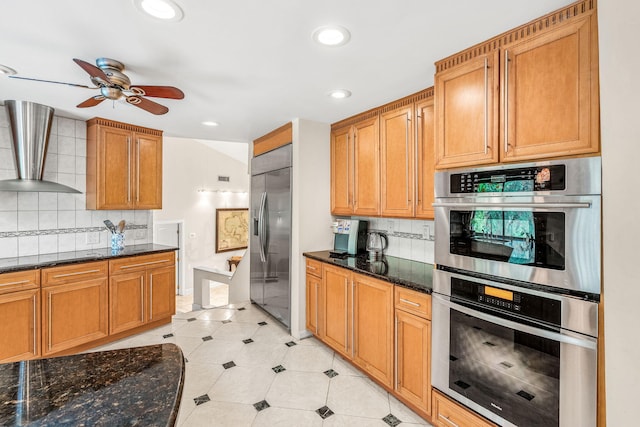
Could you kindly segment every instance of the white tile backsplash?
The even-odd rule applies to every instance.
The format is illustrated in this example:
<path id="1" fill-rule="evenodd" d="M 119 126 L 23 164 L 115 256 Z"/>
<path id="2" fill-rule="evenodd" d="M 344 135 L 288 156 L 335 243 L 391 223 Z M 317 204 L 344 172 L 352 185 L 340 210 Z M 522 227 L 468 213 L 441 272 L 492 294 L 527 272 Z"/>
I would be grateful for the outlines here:
<path id="1" fill-rule="evenodd" d="M 137 225 L 150 227 L 140 235 L 146 238 L 135 239 L 135 230 L 127 230 L 133 232 L 127 244 L 142 243 L 150 243 L 153 218 L 149 211 L 86 211 L 86 125 L 84 121 L 54 116 L 46 159 L 44 179 L 70 186 L 84 194 L 12 192 L 0 192 L 0 233 L 8 233 L 0 238 L 0 258 L 34 255 L 41 253 L 61 252 L 104 247 L 109 247 L 108 231 L 99 231 L 100 244 L 86 244 L 87 232 L 96 233 L 96 230 L 82 230 L 97 227 L 104 229 L 103 220 L 109 218 L 116 224 L 121 219 L 125 219 L 129 225 Z M 10 134 L 5 110 L 0 108 L 0 179 L 13 179 L 17 176 L 10 144 Z M 76 233 L 55 233 L 59 229 L 79 229 Z M 18 237 L 12 234 L 18 232 Z"/>
<path id="2" fill-rule="evenodd" d="M 354 217 L 354 219 L 361 219 L 369 221 L 369 229 L 381 231 L 387 234 L 389 241 L 389 245 L 385 253 L 390 256 L 414 260 L 433 264 L 434 260 L 433 221 L 429 220 L 384 218 Z M 427 227 L 431 234 L 425 233 L 425 227 Z"/>
<path id="3" fill-rule="evenodd" d="M 39 250 L 39 240 L 38 236 L 23 236 L 18 238 L 18 256 L 28 256 L 37 255 Z"/>
<path id="4" fill-rule="evenodd" d="M 0 211 L 17 211 L 17 192 L 0 192 Z"/>

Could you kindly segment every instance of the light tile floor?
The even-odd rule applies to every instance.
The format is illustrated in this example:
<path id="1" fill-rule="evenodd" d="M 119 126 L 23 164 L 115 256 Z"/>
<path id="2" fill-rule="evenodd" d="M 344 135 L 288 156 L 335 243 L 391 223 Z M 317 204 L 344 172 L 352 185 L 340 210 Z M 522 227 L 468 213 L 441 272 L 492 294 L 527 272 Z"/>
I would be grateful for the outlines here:
<path id="1" fill-rule="evenodd" d="M 101 350 L 171 342 L 180 346 L 187 360 L 183 396 L 178 417 L 177 427 L 224 426 L 240 427 L 247 426 L 405 426 L 430 425 L 315 338 L 295 340 L 279 323 L 250 302 L 191 312 L 189 297 L 183 297 L 172 323 L 141 334 L 94 349 Z"/>

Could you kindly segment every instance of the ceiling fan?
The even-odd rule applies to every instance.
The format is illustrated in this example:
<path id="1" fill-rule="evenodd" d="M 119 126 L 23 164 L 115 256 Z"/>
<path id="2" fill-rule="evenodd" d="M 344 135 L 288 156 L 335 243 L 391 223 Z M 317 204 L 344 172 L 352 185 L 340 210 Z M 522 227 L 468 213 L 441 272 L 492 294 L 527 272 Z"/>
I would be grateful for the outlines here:
<path id="1" fill-rule="evenodd" d="M 170 86 L 131 85 L 131 81 L 123 72 L 125 68 L 121 62 L 107 58 L 99 58 L 95 61 L 97 66 L 74 57 L 73 61 L 89 74 L 94 87 L 78 84 L 30 78 L 15 76 L 8 76 L 12 78 L 60 84 L 91 89 L 99 89 L 100 94 L 94 96 L 77 105 L 78 109 L 96 106 L 106 99 L 115 100 L 123 98 L 128 103 L 154 114 L 161 115 L 166 113 L 170 110 L 165 106 L 145 98 L 145 96 L 152 97 L 174 99 L 184 99 L 184 94 L 180 89 Z"/>

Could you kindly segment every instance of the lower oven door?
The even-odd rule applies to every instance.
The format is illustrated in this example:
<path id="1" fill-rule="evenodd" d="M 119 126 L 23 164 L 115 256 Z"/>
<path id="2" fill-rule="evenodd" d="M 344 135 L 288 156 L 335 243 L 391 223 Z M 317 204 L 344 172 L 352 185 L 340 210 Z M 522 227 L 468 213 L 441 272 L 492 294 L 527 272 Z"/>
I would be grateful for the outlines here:
<path id="1" fill-rule="evenodd" d="M 597 339 L 563 330 L 556 332 L 492 315 L 458 304 L 448 296 L 434 293 L 432 301 L 433 319 L 433 359 L 432 370 L 433 386 L 458 401 L 502 426 L 575 426 L 588 427 L 596 425 L 596 412 L 597 390 L 596 385 Z"/>

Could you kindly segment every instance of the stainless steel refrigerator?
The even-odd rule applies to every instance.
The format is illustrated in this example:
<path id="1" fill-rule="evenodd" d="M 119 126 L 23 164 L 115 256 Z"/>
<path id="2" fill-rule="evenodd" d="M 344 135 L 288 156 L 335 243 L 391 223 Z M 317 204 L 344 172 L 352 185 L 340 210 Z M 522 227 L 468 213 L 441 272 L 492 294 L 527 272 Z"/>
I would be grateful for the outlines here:
<path id="1" fill-rule="evenodd" d="M 290 329 L 291 322 L 290 318 L 291 238 L 291 170 L 292 146 L 290 144 L 255 157 L 251 160 L 251 213 L 250 264 L 250 297 L 252 302 L 258 305 Z"/>

